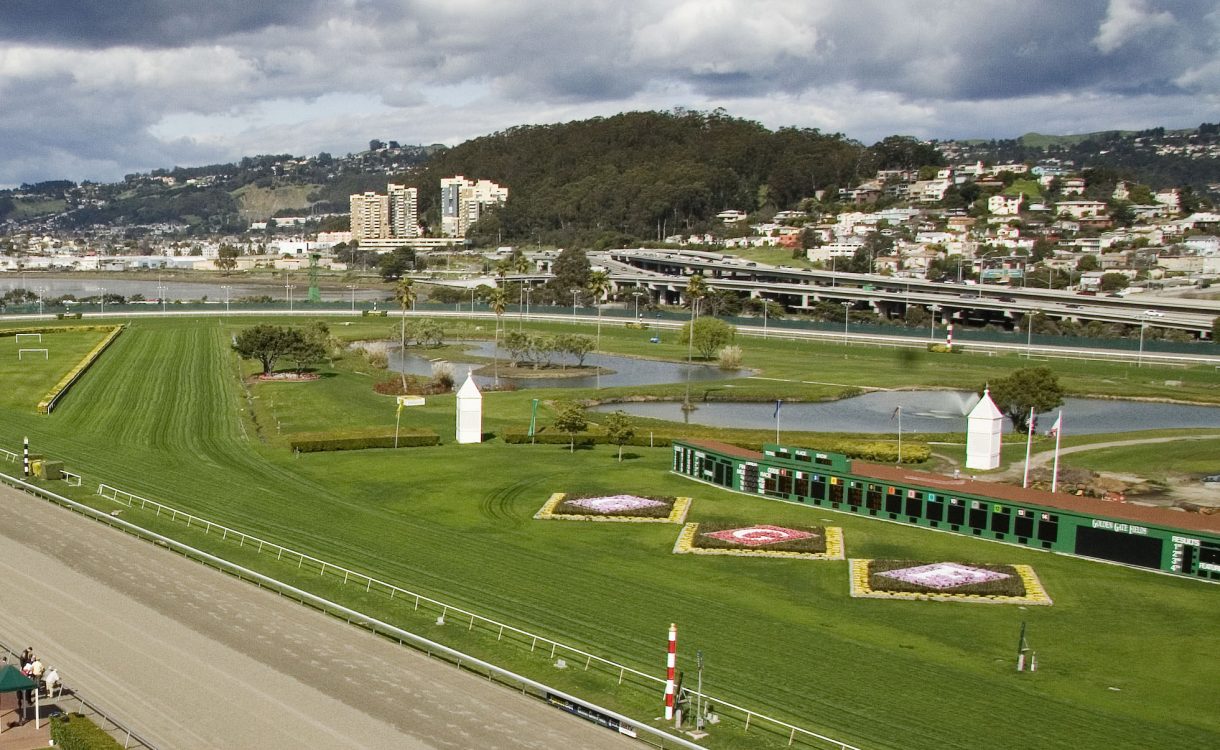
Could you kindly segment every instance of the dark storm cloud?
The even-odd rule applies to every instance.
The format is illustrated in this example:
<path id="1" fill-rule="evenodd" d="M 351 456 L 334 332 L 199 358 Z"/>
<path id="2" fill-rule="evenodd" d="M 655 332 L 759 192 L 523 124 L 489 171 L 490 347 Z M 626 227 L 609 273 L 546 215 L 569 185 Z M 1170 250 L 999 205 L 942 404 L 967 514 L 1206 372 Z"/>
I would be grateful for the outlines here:
<path id="1" fill-rule="evenodd" d="M 4 0 L 0 5 L 0 39 L 25 43 L 61 45 L 70 47 L 97 48 L 118 45 L 145 47 L 164 47 L 187 43 L 207 42 L 234 34 L 255 32 L 273 25 L 301 25 L 313 18 L 325 7 L 339 5 L 321 0 L 202 0 L 195 2 L 168 0 Z"/>
<path id="2" fill-rule="evenodd" d="M 0 185 L 50 177 L 109 178 L 137 169 L 235 158 L 252 152 L 352 151 L 372 137 L 451 142 L 520 123 L 556 121 L 644 108 L 718 108 L 768 124 L 816 127 L 868 139 L 900 131 L 928 137 L 1013 135 L 1033 129 L 1060 131 L 1197 124 L 1220 111 L 1220 13 L 1213 0 L 909 0 L 569 0 L 559 3 L 536 0 L 268 0 L 117 0 L 106 2 L 8 0 L 0 7 Z"/>

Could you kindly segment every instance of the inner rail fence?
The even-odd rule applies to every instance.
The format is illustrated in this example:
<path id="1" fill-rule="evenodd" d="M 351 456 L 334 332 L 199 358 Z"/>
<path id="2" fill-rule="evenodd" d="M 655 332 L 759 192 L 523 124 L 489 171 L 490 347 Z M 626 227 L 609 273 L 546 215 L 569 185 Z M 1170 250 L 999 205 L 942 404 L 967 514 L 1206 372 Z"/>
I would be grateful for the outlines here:
<path id="1" fill-rule="evenodd" d="M 222 540 L 253 549 L 261 554 L 275 554 L 276 560 L 297 561 L 297 570 L 316 570 L 319 576 L 331 575 L 348 585 L 363 586 L 365 593 L 380 593 L 390 598 L 411 601 L 415 611 L 435 611 L 440 618 L 465 624 L 468 631 L 479 630 L 495 635 L 497 641 L 510 641 L 532 652 L 549 650 L 549 659 L 563 658 L 574 663 L 583 662 L 583 670 L 598 669 L 616 678 L 619 685 L 626 683 L 662 696 L 665 680 L 621 663 L 499 621 L 488 618 L 471 611 L 395 585 L 267 540 L 262 539 L 195 515 L 134 494 L 102 482 L 95 493 L 110 501 L 128 507 L 154 511 L 154 517 L 166 516 L 171 522 L 179 522 L 208 534 L 218 534 Z M 685 690 L 690 697 L 702 697 L 704 703 L 714 705 L 720 717 L 739 720 L 746 732 L 753 728 L 786 738 L 788 746 L 797 745 L 818 749 L 860 750 L 846 743 L 697 690 Z"/>
<path id="2" fill-rule="evenodd" d="M 524 694 L 548 701 L 580 706 L 614 722 L 611 726 L 626 734 L 661 748 L 682 748 L 686 750 L 705 750 L 702 746 L 649 724 L 641 722 L 527 677 L 515 673 L 294 586 L 163 535 L 22 480 L 0 473 L 0 481 L 23 490 L 143 539 L 162 545 L 175 552 L 272 591 L 374 633 L 425 652 L 428 656 L 440 658 L 466 670 L 519 690 Z M 840 746 L 846 750 L 856 750 L 847 746 Z"/>
<path id="3" fill-rule="evenodd" d="M 53 706 L 70 711 L 72 704 L 76 705 L 76 713 L 86 716 L 125 748 L 144 748 L 148 750 L 158 750 L 157 746 L 138 734 L 122 722 L 114 718 L 113 712 L 107 710 L 86 698 L 78 691 L 68 686 L 67 681 L 62 679 L 56 697 L 46 696 L 44 706 Z M 3 642 L 0 642 L 0 650 L 12 657 L 18 657 L 18 652 Z M 45 715 L 43 720 L 50 720 Z"/>

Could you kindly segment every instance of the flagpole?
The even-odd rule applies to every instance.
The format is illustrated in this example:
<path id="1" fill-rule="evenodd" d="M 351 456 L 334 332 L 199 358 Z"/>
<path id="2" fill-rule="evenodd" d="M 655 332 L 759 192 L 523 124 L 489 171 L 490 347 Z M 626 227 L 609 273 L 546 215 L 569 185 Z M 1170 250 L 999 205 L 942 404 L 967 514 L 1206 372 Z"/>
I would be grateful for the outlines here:
<path id="1" fill-rule="evenodd" d="M 897 463 L 901 465 L 902 459 L 902 413 L 901 406 L 897 406 L 898 430 L 898 458 Z"/>
<path id="2" fill-rule="evenodd" d="M 1027 449 L 1026 453 L 1022 487 L 1027 489 L 1028 485 L 1030 453 L 1032 444 L 1032 436 L 1034 428 L 1035 410 L 1031 407 L 1030 417 L 1027 432 Z"/>
<path id="3" fill-rule="evenodd" d="M 780 442 L 780 429 L 779 416 L 780 408 L 782 400 L 777 399 L 776 404 L 775 412 L 774 416 L 776 425 L 776 444 L 778 445 Z"/>
<path id="4" fill-rule="evenodd" d="M 1060 438 L 1062 433 L 1062 414 L 1060 410 L 1057 418 L 1056 425 L 1056 440 L 1053 467 L 1053 471 L 1051 493 L 1055 492 L 1057 488 L 1057 480 L 1059 461 Z"/>

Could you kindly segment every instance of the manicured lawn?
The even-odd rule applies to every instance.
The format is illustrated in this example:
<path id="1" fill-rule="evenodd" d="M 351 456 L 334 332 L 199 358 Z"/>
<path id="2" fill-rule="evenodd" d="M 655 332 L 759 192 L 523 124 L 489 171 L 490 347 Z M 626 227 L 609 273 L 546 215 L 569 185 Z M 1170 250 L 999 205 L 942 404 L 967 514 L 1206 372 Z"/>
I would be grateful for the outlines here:
<path id="1" fill-rule="evenodd" d="M 34 411 L 38 403 L 66 372 L 70 370 L 106 335 L 105 331 L 78 331 L 56 330 L 57 326 L 46 325 L 41 342 L 31 337 L 22 336 L 20 343 L 12 335 L 0 336 L 0 399 L 0 408 Z M 41 352 L 27 352 L 20 356 L 19 349 L 44 349 L 48 350 L 46 356 Z"/>
<path id="2" fill-rule="evenodd" d="M 437 397 L 404 412 L 404 426 L 434 428 L 443 444 L 433 448 L 292 455 L 286 444 L 290 433 L 394 423 L 393 400 L 371 392 L 372 375 L 354 358 L 321 369 L 322 379 L 312 383 L 241 385 L 243 366 L 228 349 L 231 334 L 246 321 L 139 320 L 118 339 L 51 417 L 0 402 L 0 445 L 10 449 L 29 433 L 37 448 L 86 476 L 86 483 L 103 481 L 662 676 L 668 623 L 679 623 L 679 666 L 693 682 L 695 649 L 704 651 L 706 691 L 866 748 L 1095 748 L 1216 745 L 1220 738 L 1213 686 L 1220 682 L 1220 631 L 1215 626 L 1220 589 L 1192 581 L 729 493 L 669 474 L 669 449 L 628 448 L 629 460 L 617 462 L 613 445 L 570 453 L 564 446 L 454 445 L 453 396 Z M 536 522 L 531 518 L 552 492 L 694 496 L 689 521 L 841 526 L 850 557 L 1033 565 L 1056 604 L 1030 608 L 850 599 L 846 563 L 672 555 L 678 525 Z M 427 635 L 648 719 L 659 714 L 662 696 L 623 686 L 593 670 L 555 670 L 547 659 L 469 632 L 457 621 L 438 627 L 403 603 L 319 576 L 302 576 L 289 564 L 141 512 L 124 510 L 124 517 L 153 526 Z M 747 363 L 774 377 L 859 385 L 960 384 L 994 377 L 1012 363 L 1000 358 L 954 356 L 954 368 L 904 364 L 888 351 L 747 340 Z M 530 398 L 568 397 L 564 391 L 485 394 L 485 431 L 527 425 Z M 604 347 L 684 356 L 676 342 L 649 346 L 639 332 L 603 328 Z M 768 747 L 759 732 L 717 727 L 711 747 Z M 1039 657 L 1038 673 L 1015 673 L 1016 637 L 1023 621 Z M 742 380 L 758 392 L 828 395 L 820 386 Z M 358 321 L 331 329 L 351 338 L 386 334 L 387 323 Z M 1084 380 L 1105 372 L 1097 363 L 1066 363 L 1063 377 Z"/>

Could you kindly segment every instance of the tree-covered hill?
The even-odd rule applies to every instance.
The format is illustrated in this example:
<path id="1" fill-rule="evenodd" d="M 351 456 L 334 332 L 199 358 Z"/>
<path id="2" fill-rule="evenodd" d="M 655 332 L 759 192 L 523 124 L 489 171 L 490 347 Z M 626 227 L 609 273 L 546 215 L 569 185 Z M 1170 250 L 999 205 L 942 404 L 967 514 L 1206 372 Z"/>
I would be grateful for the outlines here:
<path id="1" fill-rule="evenodd" d="M 720 112 L 705 113 L 681 110 L 672 112 L 635 112 L 561 124 L 518 127 L 475 139 L 435 155 L 410 181 L 419 188 L 421 208 L 430 226 L 438 222 L 438 180 L 460 174 L 471 179 L 490 179 L 510 189 L 508 203 L 496 214 L 481 222 L 476 231 L 485 239 L 526 240 L 565 244 L 603 245 L 704 229 L 721 210 L 789 209 L 819 190 L 833 191 L 868 173 L 873 161 L 863 146 L 840 135 L 827 135 L 811 129 L 784 128 L 772 131 L 757 123 L 728 116 Z"/>

